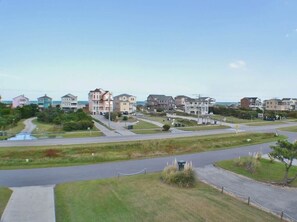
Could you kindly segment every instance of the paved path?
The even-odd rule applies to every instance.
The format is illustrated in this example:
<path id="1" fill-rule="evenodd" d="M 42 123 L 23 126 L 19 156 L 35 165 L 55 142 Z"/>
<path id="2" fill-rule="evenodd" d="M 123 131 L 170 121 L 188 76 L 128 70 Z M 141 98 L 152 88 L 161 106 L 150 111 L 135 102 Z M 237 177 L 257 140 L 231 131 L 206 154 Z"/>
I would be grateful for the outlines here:
<path id="1" fill-rule="evenodd" d="M 234 195 L 239 198 L 244 199 L 246 202 L 249 196 L 251 203 L 261 207 L 265 209 L 278 215 L 280 215 L 282 211 L 284 212 L 286 217 L 297 221 L 297 188 L 285 188 L 277 186 L 267 184 L 255 181 L 246 177 L 240 176 L 235 174 L 213 166 L 214 165 L 207 165 L 196 169 L 199 179 L 211 184 L 220 189 L 223 187 L 225 191 Z"/>
<path id="2" fill-rule="evenodd" d="M 102 132 L 105 136 L 109 136 L 114 137 L 112 136 L 117 136 L 120 135 L 115 132 L 111 130 L 110 130 L 104 126 L 100 124 L 95 121 L 94 120 L 94 124 L 96 128 Z"/>
<path id="3" fill-rule="evenodd" d="M 34 130 L 36 127 L 36 125 L 31 122 L 35 119 L 37 119 L 37 117 L 33 117 L 33 118 L 26 119 L 23 123 L 25 124 L 25 128 L 20 132 L 25 133 L 31 134 Z"/>
<path id="4" fill-rule="evenodd" d="M 54 193 L 53 186 L 41 186 L 19 187 L 12 187 L 13 192 L 11 197 L 5 210 L 0 221 L 3 222 L 55 222 L 55 216 Z"/>
<path id="5" fill-rule="evenodd" d="M 110 128 L 114 129 L 117 134 L 118 132 L 118 135 L 127 136 L 135 135 L 135 133 L 134 133 L 129 130 L 125 128 L 124 127 L 126 123 L 109 121 L 103 116 L 101 115 L 93 115 L 92 117 L 100 121 L 106 125 L 109 126 L 110 124 Z"/>

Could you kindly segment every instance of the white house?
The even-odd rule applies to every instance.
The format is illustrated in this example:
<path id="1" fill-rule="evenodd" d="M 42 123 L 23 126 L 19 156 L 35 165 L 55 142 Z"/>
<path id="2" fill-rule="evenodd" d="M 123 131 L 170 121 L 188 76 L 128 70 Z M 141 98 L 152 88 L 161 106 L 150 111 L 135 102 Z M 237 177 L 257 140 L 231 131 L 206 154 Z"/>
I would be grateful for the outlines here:
<path id="1" fill-rule="evenodd" d="M 185 105 L 185 112 L 189 114 L 206 115 L 209 113 L 209 107 L 213 106 L 215 102 L 215 99 L 208 97 L 202 97 L 195 99 L 191 99 L 191 98 L 186 100 Z"/>
<path id="2" fill-rule="evenodd" d="M 62 97 L 61 98 L 61 109 L 65 111 L 76 111 L 78 109 L 78 105 L 77 96 L 75 96 L 69 93 L 70 94 L 65 95 Z"/>

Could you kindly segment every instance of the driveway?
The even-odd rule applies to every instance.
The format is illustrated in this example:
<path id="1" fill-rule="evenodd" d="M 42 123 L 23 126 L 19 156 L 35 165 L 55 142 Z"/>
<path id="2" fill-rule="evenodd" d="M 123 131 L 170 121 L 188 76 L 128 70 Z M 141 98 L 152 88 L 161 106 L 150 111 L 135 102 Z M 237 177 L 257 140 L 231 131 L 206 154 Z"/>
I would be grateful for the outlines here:
<path id="1" fill-rule="evenodd" d="M 116 122 L 111 121 L 107 120 L 104 116 L 100 115 L 93 115 L 92 117 L 98 120 L 111 128 L 115 130 L 115 132 L 119 134 L 120 135 L 124 136 L 128 136 L 135 135 L 135 133 L 134 133 L 129 130 L 123 127 L 127 124 L 126 123 Z"/>
<path id="2" fill-rule="evenodd" d="M 245 201 L 250 197 L 250 203 L 265 209 L 270 212 L 280 215 L 283 211 L 285 217 L 294 221 L 297 221 L 297 188 L 285 188 L 255 181 L 246 177 L 240 176 L 222 169 L 214 167 L 213 165 L 207 165 L 207 166 L 196 168 L 197 174 L 200 180 L 204 181 L 220 189 L 224 186 L 224 191 L 233 195 Z"/>
<path id="3" fill-rule="evenodd" d="M 20 132 L 24 133 L 31 134 L 34 130 L 36 127 L 36 125 L 31 122 L 36 119 L 37 119 L 37 117 L 33 117 L 33 118 L 26 119 L 23 123 L 25 124 L 25 128 Z"/>

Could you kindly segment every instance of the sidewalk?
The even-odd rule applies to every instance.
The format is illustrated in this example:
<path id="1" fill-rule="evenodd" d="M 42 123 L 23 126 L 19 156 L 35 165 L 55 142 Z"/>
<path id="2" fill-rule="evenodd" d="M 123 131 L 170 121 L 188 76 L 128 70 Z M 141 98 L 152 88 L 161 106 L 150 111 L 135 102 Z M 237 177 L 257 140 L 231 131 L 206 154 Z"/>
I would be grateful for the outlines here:
<path id="1" fill-rule="evenodd" d="M 110 128 L 114 129 L 116 133 L 119 133 L 115 135 L 120 136 L 118 135 L 126 136 L 135 135 L 135 133 L 134 133 L 129 130 L 125 128 L 123 124 L 119 122 L 115 122 L 111 121 L 109 122 L 104 116 L 100 115 L 93 115 L 92 117 L 100 121 L 106 125 L 110 125 Z M 106 128 L 105 126 L 104 128 Z"/>
<path id="2" fill-rule="evenodd" d="M 217 168 L 212 165 L 208 165 L 200 168 L 195 168 L 199 179 L 216 187 L 220 189 L 223 187 L 225 191 L 245 201 L 250 197 L 250 203 L 260 207 L 276 214 L 279 215 L 284 211 L 284 218 L 287 218 L 293 221 L 297 221 L 297 188 L 286 188 L 272 185 L 255 181 L 246 177 L 238 175 L 220 168 Z"/>
<path id="3" fill-rule="evenodd" d="M 13 190 L 12 195 L 5 209 L 0 221 L 3 222 L 55 222 L 55 211 L 54 190 L 54 186 L 51 185 L 47 186 L 42 186 L 20 187 L 9 188 Z"/>

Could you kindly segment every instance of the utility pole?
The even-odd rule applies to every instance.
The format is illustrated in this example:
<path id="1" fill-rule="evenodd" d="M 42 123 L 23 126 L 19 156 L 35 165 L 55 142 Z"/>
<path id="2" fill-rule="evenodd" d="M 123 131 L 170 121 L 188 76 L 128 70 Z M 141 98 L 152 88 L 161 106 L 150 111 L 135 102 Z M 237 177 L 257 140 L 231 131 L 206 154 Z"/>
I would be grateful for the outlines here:
<path id="1" fill-rule="evenodd" d="M 109 110 L 108 121 L 109 129 L 110 127 L 110 118 L 111 120 L 110 115 L 110 90 L 109 92 L 108 100 Z"/>
<path id="2" fill-rule="evenodd" d="M 197 124 L 199 124 L 199 119 L 200 117 L 199 112 L 199 108 L 200 94 L 195 94 L 193 95 L 197 97 Z"/>

